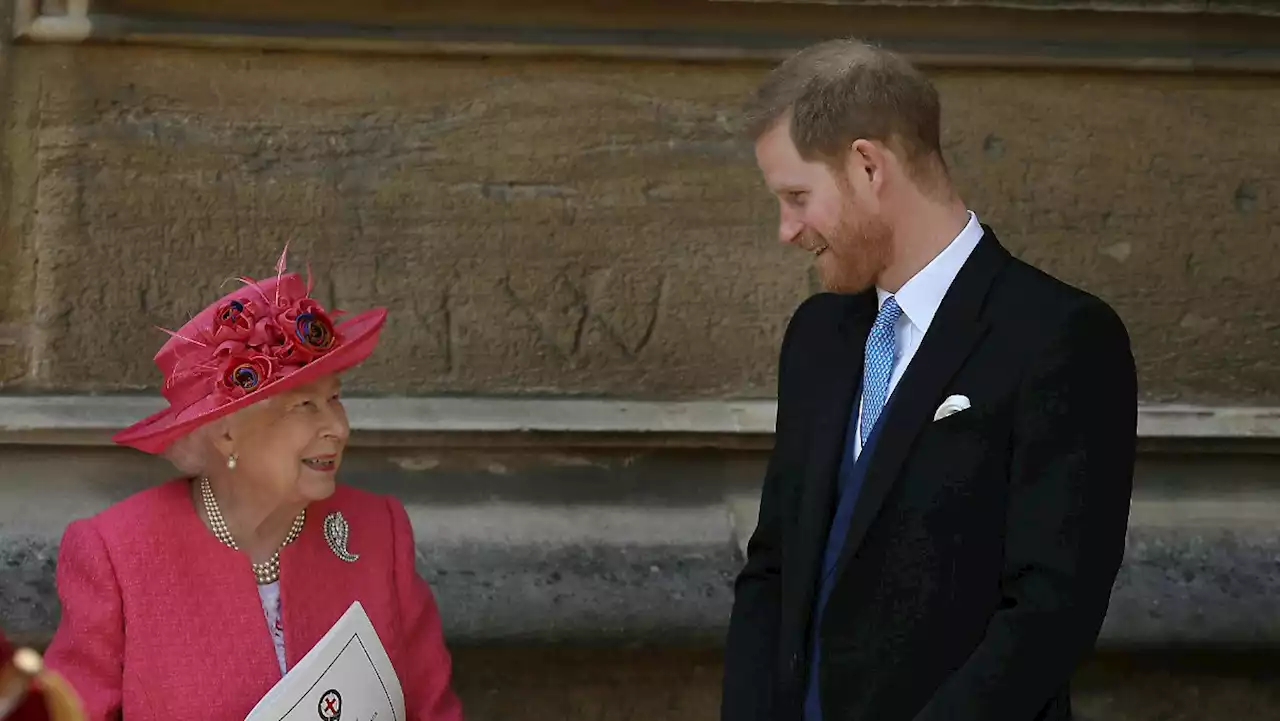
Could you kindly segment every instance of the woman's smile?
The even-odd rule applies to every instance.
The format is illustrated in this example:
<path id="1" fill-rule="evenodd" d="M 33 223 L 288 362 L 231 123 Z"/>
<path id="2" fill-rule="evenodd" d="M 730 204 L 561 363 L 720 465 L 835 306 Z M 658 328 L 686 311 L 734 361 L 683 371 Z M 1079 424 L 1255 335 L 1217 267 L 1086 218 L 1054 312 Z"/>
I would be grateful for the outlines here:
<path id="1" fill-rule="evenodd" d="M 323 472 L 333 472 L 336 468 L 337 456 L 333 454 L 305 458 L 302 461 L 303 465 L 312 470 Z"/>

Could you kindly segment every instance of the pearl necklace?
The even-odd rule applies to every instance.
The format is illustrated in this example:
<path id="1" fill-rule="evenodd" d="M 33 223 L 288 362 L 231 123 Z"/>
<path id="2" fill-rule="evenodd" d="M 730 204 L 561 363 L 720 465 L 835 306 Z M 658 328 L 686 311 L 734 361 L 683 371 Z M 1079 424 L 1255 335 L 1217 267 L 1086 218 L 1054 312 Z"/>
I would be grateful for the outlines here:
<path id="1" fill-rule="evenodd" d="M 285 540 L 267 561 L 251 564 L 258 585 L 268 585 L 277 581 L 280 575 L 279 558 L 280 549 L 292 543 L 299 535 L 305 522 L 306 510 L 304 507 L 296 517 Z M 225 545 L 234 550 L 240 550 L 222 515 L 207 478 L 201 478 L 200 483 L 200 490 L 202 501 L 214 535 Z"/>

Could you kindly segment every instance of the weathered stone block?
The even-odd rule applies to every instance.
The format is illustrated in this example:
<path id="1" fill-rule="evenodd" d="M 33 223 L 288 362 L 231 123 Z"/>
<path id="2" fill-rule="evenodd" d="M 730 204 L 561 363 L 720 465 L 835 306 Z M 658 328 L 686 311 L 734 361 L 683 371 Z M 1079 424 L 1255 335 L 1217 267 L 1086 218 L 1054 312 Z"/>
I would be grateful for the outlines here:
<path id="1" fill-rule="evenodd" d="M 24 302 L 29 293 L 32 271 L 25 252 L 22 228 L 13 226 L 11 220 L 15 214 L 14 190 L 11 186 L 15 168 L 11 160 L 10 148 L 15 145 L 21 146 L 24 140 L 15 127 L 21 124 L 20 115 L 11 111 L 13 103 L 0 103 L 0 126 L 8 130 L 0 134 L 0 387 L 22 381 L 28 373 L 28 303 Z M 0 12 L 0 97 L 8 97 L 12 91 L 11 83 L 12 71 L 11 47 L 12 18 L 8 12 Z"/>
<path id="2" fill-rule="evenodd" d="M 1280 641 L 1280 614 L 1276 613 L 1280 581 L 1280 538 L 1266 529 L 1237 529 L 1225 526 L 1206 528 L 1168 528 L 1136 527 L 1131 530 L 1124 566 L 1117 579 L 1103 633 L 1110 646 L 1249 646 L 1266 638 L 1271 646 Z"/>
<path id="3" fill-rule="evenodd" d="M 35 115 L 29 157 L 12 182 L 34 188 L 26 213 L 37 301 L 30 372 L 6 387 L 106 391 L 156 386 L 148 358 L 164 339 L 151 325 L 174 326 L 232 284 L 235 273 L 267 273 L 285 241 L 324 278 L 316 292 L 346 309 L 386 303 L 393 311 L 383 348 L 352 380 L 354 389 L 373 392 L 543 393 L 642 396 L 758 396 L 772 393 L 777 344 L 788 315 L 811 288 L 805 258 L 773 243 L 774 207 L 758 180 L 749 148 L 736 140 L 737 106 L 763 71 L 753 67 L 626 63 L 492 61 L 104 48 L 23 48 L 17 71 L 30 81 L 15 102 Z M 1266 403 L 1280 400 L 1280 313 L 1268 295 L 1280 278 L 1271 256 L 1280 224 L 1279 139 L 1269 130 L 1280 107 L 1280 86 L 1273 79 L 943 72 L 936 78 L 945 100 L 947 155 L 969 202 L 1016 253 L 1111 300 L 1131 325 L 1146 399 Z"/>
<path id="4" fill-rule="evenodd" d="M 732 583 L 742 564 L 741 543 L 753 530 L 758 482 L 763 454 L 629 449 L 541 451 L 356 448 L 344 460 L 343 474 L 352 484 L 400 498 L 406 505 L 417 536 L 420 570 L 434 588 L 449 636 L 460 643 L 527 642 L 621 642 L 714 643 L 722 640 L 732 603 Z M 1219 476 L 1200 468 L 1197 490 L 1169 466 L 1143 461 L 1132 513 L 1128 545 L 1100 642 L 1107 648 L 1198 646 L 1280 647 L 1280 618 L 1273 612 L 1280 594 L 1280 540 L 1273 523 L 1278 498 L 1260 479 L 1274 478 L 1274 464 L 1216 465 Z M 118 449 L 5 449 L 0 490 L 0 625 L 19 636 L 39 639 L 52 633 L 59 611 L 52 577 L 58 544 L 65 525 L 174 474 L 163 461 Z M 1208 486 L 1238 500 L 1216 503 L 1203 501 Z"/>

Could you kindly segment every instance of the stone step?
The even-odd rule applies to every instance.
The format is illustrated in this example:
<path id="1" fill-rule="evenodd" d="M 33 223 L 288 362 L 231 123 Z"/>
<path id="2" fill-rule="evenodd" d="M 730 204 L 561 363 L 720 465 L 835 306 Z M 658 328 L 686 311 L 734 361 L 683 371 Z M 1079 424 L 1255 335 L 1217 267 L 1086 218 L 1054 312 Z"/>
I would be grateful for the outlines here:
<path id="1" fill-rule="evenodd" d="M 711 648 L 578 648 L 521 646 L 455 649 L 456 685 L 470 721 L 506 719 L 553 719 L 571 721 L 686 721 L 718 718 L 723 651 Z M 1280 721 L 1280 657 L 1275 654 L 1163 653 L 1155 654 L 1102 654 L 1084 664 L 1077 674 L 1073 686 L 1073 711 L 1078 721 Z"/>

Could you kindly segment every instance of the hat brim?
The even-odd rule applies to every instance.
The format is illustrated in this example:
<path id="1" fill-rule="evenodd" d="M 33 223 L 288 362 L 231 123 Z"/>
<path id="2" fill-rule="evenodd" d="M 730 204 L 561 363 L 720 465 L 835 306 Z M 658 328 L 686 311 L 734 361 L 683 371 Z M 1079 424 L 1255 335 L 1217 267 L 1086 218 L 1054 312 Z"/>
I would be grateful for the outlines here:
<path id="1" fill-rule="evenodd" d="M 281 379 L 228 403 L 223 403 L 213 394 L 186 408 L 166 408 L 118 432 L 111 438 L 115 443 L 153 454 L 160 454 L 174 441 L 201 426 L 273 396 L 307 384 L 329 375 L 348 370 L 365 360 L 375 349 L 387 315 L 387 310 L 380 308 L 359 313 L 336 327 L 344 342 L 337 348 Z"/>

